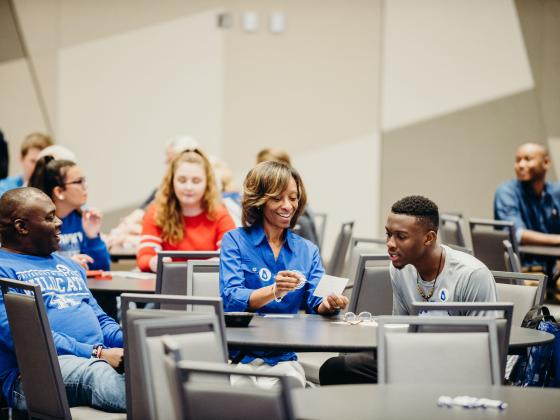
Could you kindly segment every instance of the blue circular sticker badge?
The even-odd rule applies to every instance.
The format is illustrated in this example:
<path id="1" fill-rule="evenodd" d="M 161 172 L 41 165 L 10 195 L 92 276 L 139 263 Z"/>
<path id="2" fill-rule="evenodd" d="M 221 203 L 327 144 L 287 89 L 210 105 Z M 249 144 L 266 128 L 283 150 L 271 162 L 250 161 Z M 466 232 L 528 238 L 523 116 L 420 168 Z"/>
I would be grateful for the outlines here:
<path id="1" fill-rule="evenodd" d="M 259 276 L 261 280 L 267 282 L 271 280 L 272 279 L 272 275 L 270 271 L 266 268 L 261 268 L 259 271 Z"/>
<path id="2" fill-rule="evenodd" d="M 443 302 L 447 301 L 449 297 L 449 292 L 446 288 L 442 288 L 439 292 L 438 296 L 440 301 Z"/>

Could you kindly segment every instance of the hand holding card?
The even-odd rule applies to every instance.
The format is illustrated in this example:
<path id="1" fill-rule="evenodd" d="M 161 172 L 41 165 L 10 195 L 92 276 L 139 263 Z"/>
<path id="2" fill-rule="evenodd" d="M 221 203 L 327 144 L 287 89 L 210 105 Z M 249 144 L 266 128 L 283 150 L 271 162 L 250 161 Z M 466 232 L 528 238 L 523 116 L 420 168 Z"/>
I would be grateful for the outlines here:
<path id="1" fill-rule="evenodd" d="M 313 293 L 314 296 L 326 298 L 330 295 L 337 295 L 337 296 L 342 294 L 349 280 L 350 279 L 332 276 L 325 274 L 321 279 L 314 292 Z"/>

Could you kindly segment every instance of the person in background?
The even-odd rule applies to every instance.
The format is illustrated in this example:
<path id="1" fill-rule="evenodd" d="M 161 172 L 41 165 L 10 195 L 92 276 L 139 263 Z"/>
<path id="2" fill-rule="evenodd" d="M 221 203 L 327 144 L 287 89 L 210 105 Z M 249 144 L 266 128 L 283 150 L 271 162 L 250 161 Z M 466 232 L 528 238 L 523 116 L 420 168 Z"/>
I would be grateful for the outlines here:
<path id="1" fill-rule="evenodd" d="M 123 335 L 120 326 L 103 311 L 92 296 L 87 286 L 87 280 L 83 268 L 71 260 L 56 253 L 59 245 L 61 222 L 56 215 L 57 210 L 51 199 L 40 190 L 28 187 L 9 190 L 0 199 L 0 235 L 2 243 L 0 250 L 0 277 L 14 279 L 40 286 L 53 337 L 62 376 L 70 406 L 92 406 L 103 411 L 126 411 L 125 382 L 124 376 L 116 371 L 123 363 Z M 3 298 L 0 294 L 0 381 L 3 395 L 10 406 L 26 412 L 27 406 Z M 37 352 L 45 349 L 32 349 Z M 17 349 L 24 352 L 29 349 Z"/>
<path id="2" fill-rule="evenodd" d="M 126 249 L 137 249 L 140 242 L 140 237 L 142 230 L 142 223 L 146 208 L 154 201 L 157 191 L 156 187 L 142 203 L 139 207 L 126 216 L 121 221 L 106 237 L 106 242 L 109 249 L 121 248 Z M 165 163 L 166 167 L 183 151 L 189 149 L 195 149 L 199 146 L 197 140 L 190 136 L 177 136 L 172 138 L 167 142 L 165 152 Z"/>
<path id="3" fill-rule="evenodd" d="M 235 187 L 233 181 L 233 175 L 230 169 L 227 165 L 226 162 L 214 156 L 210 156 L 209 159 L 213 168 L 218 188 L 221 194 L 222 202 L 227 209 L 235 223 L 236 227 L 241 226 L 241 196 Z"/>
<path id="4" fill-rule="evenodd" d="M 244 183 L 242 203 L 242 222 L 243 226 L 225 234 L 223 239 L 220 260 L 220 291 L 226 312 L 245 311 L 265 313 L 296 314 L 302 306 L 309 313 L 331 315 L 346 307 L 349 301 L 345 296 L 331 295 L 324 299 L 312 294 L 325 273 L 317 247 L 291 230 L 305 209 L 306 193 L 302 180 L 294 168 L 282 162 L 266 161 L 259 164 L 248 173 Z M 306 381 L 304 372 L 294 352 L 258 350 L 244 351 L 230 351 L 230 357 L 241 369 L 289 375 L 292 386 L 305 387 Z M 258 385 L 266 387 L 271 386 L 273 382 L 254 378 Z M 243 379 L 234 379 L 235 383 Z"/>
<path id="5" fill-rule="evenodd" d="M 439 213 L 437 205 L 427 198 L 420 196 L 408 196 L 394 203 L 389 214 L 385 228 L 388 254 L 391 262 L 389 266 L 393 293 L 393 315 L 413 315 L 412 304 L 416 302 L 495 302 L 497 298 L 495 281 L 490 271 L 483 263 L 467 253 L 455 250 L 439 243 L 437 237 L 439 222 Z M 377 363 L 373 353 L 355 353 L 329 359 L 321 366 L 319 375 L 321 385 L 328 385 L 354 383 L 377 383 Z"/>
<path id="6" fill-rule="evenodd" d="M 156 250 L 210 251 L 219 249 L 223 235 L 235 227 L 233 220 L 221 202 L 212 168 L 206 155 L 198 149 L 184 151 L 170 163 L 153 204 L 148 207 L 144 216 L 140 243 L 137 255 L 137 265 L 143 271 L 156 271 L 157 265 Z"/>
<path id="7" fill-rule="evenodd" d="M 33 171 L 40 152 L 44 149 L 53 144 L 51 139 L 48 135 L 36 132 L 28 135 L 24 140 L 21 145 L 20 161 L 23 169 L 23 174 L 16 176 L 8 177 L 4 179 L 0 180 L 0 196 L 5 192 L 11 189 L 28 185 L 29 180 Z"/>
<path id="8" fill-rule="evenodd" d="M 546 175 L 550 165 L 549 153 L 545 145 L 535 143 L 524 143 L 517 149 L 514 166 L 517 179 L 508 181 L 499 186 L 494 197 L 494 216 L 496 220 L 513 221 L 517 243 L 529 245 L 543 245 L 556 246 L 560 245 L 560 185 L 546 181 Z M 550 279 L 554 269 L 555 259 L 523 255 L 522 261 L 524 266 L 533 267 L 538 270 L 544 269 Z"/>
<path id="9" fill-rule="evenodd" d="M 56 207 L 56 213 L 63 223 L 61 229 L 60 248 L 58 252 L 73 259 L 85 268 L 106 270 L 110 270 L 110 257 L 106 246 L 100 236 L 102 217 L 98 211 L 92 209 L 82 210 L 82 206 L 86 204 L 88 195 L 86 180 L 80 167 L 73 161 L 54 159 L 51 155 L 40 158 L 28 184 L 41 190 L 51 197 Z"/>
<path id="10" fill-rule="evenodd" d="M 49 146 L 42 150 L 37 156 L 37 160 L 45 156 L 51 156 L 55 159 L 62 160 L 67 160 L 75 162 L 77 161 L 76 156 L 73 151 L 64 146 L 57 144 Z"/>
<path id="11" fill-rule="evenodd" d="M 314 220 L 314 216 L 312 211 L 307 205 L 303 213 L 299 218 L 298 223 L 292 228 L 301 236 L 319 246 L 319 240 Z M 287 152 L 279 149 L 267 148 L 260 151 L 257 155 L 257 164 L 266 161 L 272 161 L 281 162 L 291 166 L 291 159 Z"/>

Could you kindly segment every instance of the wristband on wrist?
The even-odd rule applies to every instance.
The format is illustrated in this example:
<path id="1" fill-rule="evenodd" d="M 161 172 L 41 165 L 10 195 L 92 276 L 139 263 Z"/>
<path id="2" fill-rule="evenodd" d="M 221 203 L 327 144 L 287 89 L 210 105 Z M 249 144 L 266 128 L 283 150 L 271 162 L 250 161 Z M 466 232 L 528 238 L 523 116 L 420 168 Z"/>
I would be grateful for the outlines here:
<path id="1" fill-rule="evenodd" d="M 272 290 L 274 298 L 275 301 L 279 303 L 280 302 L 282 301 L 282 296 L 278 297 L 276 295 L 276 284 L 273 284 L 272 286 Z"/>
<path id="2" fill-rule="evenodd" d="M 100 358 L 103 347 L 101 344 L 98 344 L 93 346 L 91 357 L 99 359 Z"/>

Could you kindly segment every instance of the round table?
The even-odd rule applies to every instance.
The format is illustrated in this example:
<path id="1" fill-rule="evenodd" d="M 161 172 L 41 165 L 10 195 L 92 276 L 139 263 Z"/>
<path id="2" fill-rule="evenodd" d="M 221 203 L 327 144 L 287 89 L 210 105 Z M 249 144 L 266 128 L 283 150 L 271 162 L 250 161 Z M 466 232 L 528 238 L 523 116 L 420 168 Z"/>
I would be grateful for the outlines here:
<path id="1" fill-rule="evenodd" d="M 336 318 L 329 318 L 318 315 L 299 315 L 255 316 L 247 328 L 227 328 L 226 333 L 228 345 L 238 348 L 246 349 L 253 348 L 305 352 L 327 351 L 340 352 L 372 351 L 377 347 L 377 325 L 349 325 Z M 542 345 L 553 341 L 554 335 L 536 330 L 518 327 L 512 327 L 510 338 L 510 349 L 517 349 L 535 345 Z"/>
<path id="2" fill-rule="evenodd" d="M 473 419 L 515 419 L 524 420 L 533 418 L 540 420 L 560 418 L 560 389 L 523 388 L 503 386 L 470 386 L 434 384 L 424 385 L 416 385 L 356 385 L 324 386 L 319 388 L 292 390 L 292 398 L 296 418 L 332 420 L 389 419 L 425 419 L 434 420 Z M 460 407 L 438 407 L 436 403 L 441 394 L 453 397 L 461 395 L 501 400 L 509 404 L 505 410 L 491 409 L 467 409 Z"/>

